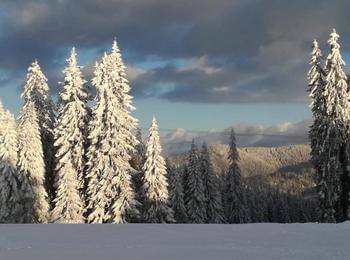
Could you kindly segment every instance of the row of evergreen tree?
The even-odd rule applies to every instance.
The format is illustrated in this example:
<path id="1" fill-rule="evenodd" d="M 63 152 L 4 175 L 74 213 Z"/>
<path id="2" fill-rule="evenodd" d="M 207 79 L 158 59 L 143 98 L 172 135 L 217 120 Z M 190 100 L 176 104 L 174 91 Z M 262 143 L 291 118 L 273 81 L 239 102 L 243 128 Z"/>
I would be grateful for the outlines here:
<path id="1" fill-rule="evenodd" d="M 344 71 L 345 63 L 340 52 L 339 35 L 333 29 L 328 40 L 330 51 L 326 58 L 323 57 L 318 43 L 315 39 L 313 43 L 313 49 L 311 55 L 310 69 L 308 73 L 310 98 L 314 120 L 310 130 L 310 136 L 312 152 L 312 160 L 316 173 L 316 179 L 319 201 L 319 211 L 320 221 L 327 222 L 340 222 L 350 218 L 350 203 L 349 199 L 350 185 L 349 167 L 350 165 L 350 95 L 349 86 L 350 78 Z"/>
<path id="2" fill-rule="evenodd" d="M 136 221 L 159 222 L 173 222 L 173 213 L 167 202 L 168 198 L 165 162 L 161 154 L 156 119 L 153 120 L 147 145 L 146 159 L 142 168 L 142 182 L 140 188 L 142 203 L 138 199 L 131 179 L 135 172 L 131 165 L 131 157 L 138 142 L 133 133 L 138 121 L 131 116 L 132 107 L 132 98 L 129 94 L 130 88 L 125 73 L 125 67 L 116 41 L 113 41 L 111 53 L 107 54 L 96 64 L 92 84 L 97 91 L 92 108 L 88 106 L 91 94 L 88 86 L 77 63 L 77 55 L 73 47 L 64 72 L 64 79 L 57 105 L 51 100 L 47 80 L 36 60 L 29 68 L 22 96 L 24 101 L 18 123 L 9 112 L 0 107 L 0 223 L 122 223 Z"/>

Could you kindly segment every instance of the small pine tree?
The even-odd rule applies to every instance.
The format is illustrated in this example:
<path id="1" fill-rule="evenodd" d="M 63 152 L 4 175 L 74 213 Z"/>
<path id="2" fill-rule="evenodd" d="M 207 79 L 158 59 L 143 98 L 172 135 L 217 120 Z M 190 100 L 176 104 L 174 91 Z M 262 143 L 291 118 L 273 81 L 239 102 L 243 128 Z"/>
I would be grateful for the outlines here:
<path id="1" fill-rule="evenodd" d="M 20 148 L 18 156 L 19 181 L 21 186 L 23 213 L 19 222 L 26 223 L 47 223 L 49 211 L 48 196 L 44 186 L 44 180 L 45 166 L 42 145 L 40 135 L 40 129 L 34 103 L 28 101 L 23 108 L 19 121 L 19 141 L 18 143 Z"/>
<path id="2" fill-rule="evenodd" d="M 17 168 L 18 154 L 17 136 L 16 123 L 13 117 L 7 110 L 5 112 L 0 101 L 0 223 L 16 223 L 19 221 L 19 217 L 22 213 L 21 200 L 21 192 L 18 183 L 18 172 Z"/>
<path id="3" fill-rule="evenodd" d="M 204 189 L 206 203 L 207 219 L 207 223 L 214 223 L 216 224 L 224 222 L 224 218 L 222 200 L 221 191 L 219 188 L 219 182 L 217 177 L 214 173 L 213 167 L 209 156 L 209 152 L 205 142 L 202 147 L 201 156 L 200 160 L 201 160 L 200 170 L 203 177 Z"/>
<path id="4" fill-rule="evenodd" d="M 24 106 L 29 102 L 33 103 L 37 114 L 43 148 L 44 155 L 45 169 L 45 182 L 46 188 L 51 198 L 53 198 L 54 194 L 54 190 L 53 186 L 54 180 L 53 170 L 54 168 L 53 164 L 54 154 L 54 145 L 53 147 L 54 139 L 53 132 L 55 121 L 55 109 L 54 104 L 49 94 L 49 89 L 46 77 L 42 71 L 37 61 L 35 60 L 28 69 L 25 86 L 22 95 L 23 100 L 24 98 Z"/>
<path id="5" fill-rule="evenodd" d="M 146 158 L 147 158 L 143 168 L 144 173 L 143 178 L 142 190 L 143 196 L 143 218 L 145 222 L 154 223 L 165 223 L 174 222 L 173 211 L 169 205 L 168 184 L 166 167 L 164 158 L 162 157 L 157 123 L 154 116 L 152 122 L 149 132 L 149 138 L 147 143 Z"/>
<path id="6" fill-rule="evenodd" d="M 250 217 L 247 208 L 246 190 L 243 183 L 240 171 L 238 164 L 239 156 L 237 149 L 236 144 L 235 134 L 233 129 L 231 129 L 230 142 L 229 158 L 230 164 L 229 169 L 226 175 L 226 186 L 224 194 L 224 203 L 226 219 L 228 223 L 246 223 L 250 221 Z"/>
<path id="7" fill-rule="evenodd" d="M 199 153 L 198 149 L 193 140 L 192 142 L 191 149 L 189 154 L 186 172 L 185 183 L 185 192 L 184 190 L 185 198 L 185 202 L 186 212 L 188 219 L 189 223 L 205 223 L 207 218 L 206 213 L 206 204 L 204 186 L 203 179 L 201 175 L 200 166 Z"/>
<path id="8" fill-rule="evenodd" d="M 176 223 L 186 223 L 187 219 L 186 210 L 184 202 L 184 192 L 182 178 L 181 174 L 179 169 L 172 166 L 168 158 L 166 161 L 168 175 L 169 185 L 169 203 L 174 212 L 174 216 Z"/>
<path id="9" fill-rule="evenodd" d="M 80 68 L 77 63 L 75 48 L 73 48 L 69 59 L 67 68 L 63 71 L 65 76 L 62 93 L 60 93 L 59 110 L 56 126 L 54 130 L 56 153 L 56 173 L 55 180 L 56 196 L 54 200 L 55 207 L 52 212 L 52 221 L 62 223 L 83 223 L 84 202 L 83 201 L 84 182 L 83 169 L 84 171 L 85 136 L 87 121 L 87 98 L 88 96 L 86 88 L 84 87 L 85 81 L 82 77 Z"/>

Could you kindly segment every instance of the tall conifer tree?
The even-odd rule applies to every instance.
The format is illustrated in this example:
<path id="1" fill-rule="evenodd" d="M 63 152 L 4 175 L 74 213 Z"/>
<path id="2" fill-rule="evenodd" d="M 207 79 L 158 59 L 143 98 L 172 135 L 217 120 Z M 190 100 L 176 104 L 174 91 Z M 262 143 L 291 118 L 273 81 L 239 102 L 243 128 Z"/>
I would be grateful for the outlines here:
<path id="1" fill-rule="evenodd" d="M 88 110 L 87 109 L 87 101 L 88 95 L 87 90 L 84 85 L 85 81 L 82 76 L 81 70 L 77 63 L 75 48 L 71 51 L 70 57 L 67 61 L 68 65 L 63 72 L 64 76 L 63 89 L 60 94 L 57 123 L 54 130 L 56 153 L 56 171 L 55 182 L 56 194 L 54 202 L 55 207 L 52 213 L 52 221 L 63 223 L 83 223 L 84 202 L 83 198 L 84 186 L 84 178 L 83 174 L 84 166 L 85 140 Z"/>
<path id="2" fill-rule="evenodd" d="M 87 168 L 88 185 L 87 189 L 88 195 L 88 221 L 91 223 L 101 223 L 105 222 L 118 223 L 123 223 L 128 222 L 135 218 L 138 214 L 137 206 L 139 202 L 135 199 L 135 195 L 131 181 L 131 175 L 134 170 L 130 164 L 131 155 L 137 142 L 132 133 L 133 129 L 136 127 L 137 121 L 130 115 L 130 111 L 134 109 L 132 105 L 132 98 L 129 94 L 130 88 L 128 82 L 125 78 L 125 69 L 117 43 L 114 41 L 112 47 L 112 53 L 109 55 L 105 54 L 100 63 L 96 65 L 93 81 L 97 93 L 95 99 L 96 103 L 92 110 L 92 119 L 90 123 L 89 129 L 88 170 Z"/>
<path id="3" fill-rule="evenodd" d="M 344 69 L 345 64 L 340 53 L 340 46 L 338 42 L 339 36 L 334 29 L 328 41 L 330 48 L 330 53 L 327 58 L 325 67 L 326 77 L 324 81 L 324 86 L 323 95 L 325 99 L 325 135 L 319 137 L 323 139 L 322 145 L 320 148 L 321 153 L 320 158 L 324 163 L 318 177 L 318 187 L 320 198 L 321 217 L 323 221 L 328 222 L 342 221 L 346 219 L 346 215 L 349 203 L 348 198 L 348 186 L 349 178 L 347 170 L 348 159 L 346 154 L 348 138 L 349 121 L 350 97 L 348 91 L 347 78 Z"/>
<path id="4" fill-rule="evenodd" d="M 317 41 L 314 40 L 311 54 L 310 69 L 308 73 L 308 81 L 309 79 L 308 88 L 309 94 L 311 101 L 311 105 L 310 105 L 313 115 L 314 120 L 309 132 L 309 136 L 311 141 L 311 148 L 312 150 L 311 155 L 313 163 L 318 172 L 321 170 L 321 165 L 322 161 L 320 157 L 320 150 L 323 139 L 325 135 L 325 107 L 325 99 L 323 94 L 324 88 L 324 72 L 321 66 L 322 58 L 322 54 Z"/>
<path id="5" fill-rule="evenodd" d="M 233 129 L 231 129 L 230 140 L 229 160 L 230 164 L 225 180 L 224 203 L 226 219 L 227 223 L 246 223 L 250 221 L 249 211 L 247 209 L 247 204 L 246 191 L 241 175 L 240 169 L 238 165 L 239 156 L 238 151 L 236 145 L 236 141 L 235 134 Z"/>
<path id="6" fill-rule="evenodd" d="M 55 109 L 54 104 L 49 94 L 48 80 L 42 71 L 37 61 L 36 60 L 29 66 L 26 81 L 22 95 L 25 104 L 32 102 L 36 111 L 38 122 L 40 129 L 41 139 L 43 147 L 45 167 L 45 182 L 46 188 L 50 196 L 53 197 L 54 193 L 53 185 L 54 179 L 53 171 L 54 165 L 53 167 L 54 152 L 53 145 L 54 141 L 53 130 L 55 122 Z"/>
<path id="7" fill-rule="evenodd" d="M 191 145 L 191 149 L 189 154 L 186 172 L 185 181 L 185 202 L 186 212 L 188 219 L 189 223 L 205 223 L 207 218 L 205 193 L 203 179 L 200 169 L 200 157 L 198 149 L 193 140 Z"/>

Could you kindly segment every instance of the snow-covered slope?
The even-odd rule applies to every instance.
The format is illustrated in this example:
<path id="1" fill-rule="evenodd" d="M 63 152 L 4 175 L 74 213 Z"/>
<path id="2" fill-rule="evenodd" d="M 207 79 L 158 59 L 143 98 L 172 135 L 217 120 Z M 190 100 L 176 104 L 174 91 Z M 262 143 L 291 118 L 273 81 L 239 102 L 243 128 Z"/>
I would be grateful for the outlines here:
<path id="1" fill-rule="evenodd" d="M 350 235 L 350 223 L 342 224 L 257 224 L 235 225 L 149 225 L 141 224 L 119 225 L 0 225 L 0 260 L 16 259 L 37 260 L 37 259 L 54 260 L 67 259 L 71 260 L 110 259 L 132 260 L 136 259 L 149 260 L 182 260 L 261 259 L 349 259 L 350 253 L 349 241 Z"/>

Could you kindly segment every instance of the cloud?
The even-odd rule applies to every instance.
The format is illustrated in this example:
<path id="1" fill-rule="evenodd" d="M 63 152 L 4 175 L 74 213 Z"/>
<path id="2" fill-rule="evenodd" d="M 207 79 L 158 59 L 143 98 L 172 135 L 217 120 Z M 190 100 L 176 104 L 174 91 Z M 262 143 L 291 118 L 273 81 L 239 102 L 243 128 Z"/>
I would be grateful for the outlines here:
<path id="1" fill-rule="evenodd" d="M 304 65 L 300 60 L 293 63 L 291 62 L 282 67 L 275 67 L 265 68 L 260 71 L 242 71 L 234 64 L 222 64 L 218 66 L 207 64 L 193 64 L 180 67 L 169 64 L 163 67 L 158 67 L 147 71 L 132 80 L 133 90 L 133 94 L 143 97 L 152 96 L 157 96 L 172 101 L 178 101 L 214 103 L 248 103 L 252 102 L 269 103 L 300 102 L 304 102 L 308 99 L 305 93 L 305 86 L 304 77 L 297 77 L 294 75 L 302 75 L 306 70 Z M 164 86 L 168 86 L 165 90 Z"/>
<path id="2" fill-rule="evenodd" d="M 129 66 L 128 68 L 127 66 L 126 73 L 129 81 L 130 80 L 132 81 L 135 80 L 141 76 L 145 73 L 145 70 L 140 68 Z"/>
<path id="3" fill-rule="evenodd" d="M 237 144 L 241 147 L 270 147 L 299 144 L 308 144 L 308 135 L 309 127 L 311 124 L 311 120 L 304 120 L 296 123 L 284 122 L 274 125 L 266 127 L 259 125 L 242 124 L 234 125 L 233 127 L 236 133 Z M 165 154 L 170 155 L 178 154 L 188 150 L 193 138 L 198 145 L 204 142 L 208 144 L 229 144 L 230 128 L 222 130 L 215 130 L 204 132 L 193 131 L 182 129 L 177 129 L 171 132 L 162 134 L 161 139 Z"/>
<path id="4" fill-rule="evenodd" d="M 345 43 L 350 40 L 350 28 L 348 24 L 348 13 L 350 2 L 346 0 L 330 1 L 325 0 L 295 1 L 253 0 L 208 0 L 174 1 L 152 0 L 141 1 L 133 0 L 54 0 L 50 1 L 36 0 L 1 0 L 0 5 L 0 69 L 10 70 L 17 78 L 23 76 L 26 68 L 34 58 L 38 58 L 52 82 L 56 81 L 63 65 L 69 48 L 74 45 L 84 53 L 92 50 L 96 52 L 95 59 L 108 48 L 113 37 L 117 35 L 126 63 L 132 67 L 127 71 L 134 88 L 134 94 L 139 97 L 156 97 L 176 102 L 225 103 L 245 103 L 260 102 L 265 103 L 306 102 L 305 92 L 308 57 L 311 41 L 316 38 L 325 43 L 331 28 L 336 26 L 342 37 L 340 42 Z M 153 56 L 162 61 L 160 65 L 147 68 L 139 65 Z M 343 43 L 343 52 L 348 54 L 350 45 Z"/>

